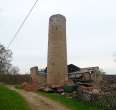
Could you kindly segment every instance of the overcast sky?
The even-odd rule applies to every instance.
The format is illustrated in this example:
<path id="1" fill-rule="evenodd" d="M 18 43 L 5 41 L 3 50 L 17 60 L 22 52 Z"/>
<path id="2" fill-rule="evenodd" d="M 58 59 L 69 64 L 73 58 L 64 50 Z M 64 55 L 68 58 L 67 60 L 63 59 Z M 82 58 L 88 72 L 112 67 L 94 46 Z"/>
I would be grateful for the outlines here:
<path id="1" fill-rule="evenodd" d="M 41 68 L 45 67 L 47 63 L 47 53 L 48 33 L 48 27 L 49 17 L 54 14 L 62 14 L 66 17 L 67 21 L 67 43 L 68 63 L 73 63 L 80 67 L 98 66 L 102 69 L 109 74 L 116 74 L 116 64 L 114 61 L 113 53 L 116 52 L 116 0 L 39 0 L 39 1 L 35 8 L 26 22 L 24 26 L 15 40 L 10 47 L 13 52 L 13 61 L 12 63 L 16 66 L 20 67 L 21 71 L 25 72 L 28 71 L 31 66 L 35 66 L 37 65 Z M 0 0 L 0 41 L 3 45 L 7 46 L 10 41 L 14 35 L 17 29 L 32 6 L 35 0 Z"/>

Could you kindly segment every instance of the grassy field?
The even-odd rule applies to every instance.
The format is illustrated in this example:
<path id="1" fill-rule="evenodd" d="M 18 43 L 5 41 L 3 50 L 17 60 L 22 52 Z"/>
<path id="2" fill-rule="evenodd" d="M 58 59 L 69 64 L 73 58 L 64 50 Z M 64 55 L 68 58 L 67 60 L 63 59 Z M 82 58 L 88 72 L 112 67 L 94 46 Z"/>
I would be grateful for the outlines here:
<path id="1" fill-rule="evenodd" d="M 49 97 L 49 98 L 58 102 L 64 105 L 72 110 L 102 110 L 104 109 L 93 106 L 88 103 L 76 100 L 76 99 L 69 98 L 65 96 L 60 95 L 55 93 L 49 93 L 39 92 L 40 95 L 43 95 Z"/>
<path id="2" fill-rule="evenodd" d="M 0 110 L 29 110 L 29 108 L 27 104 L 24 100 L 19 94 L 14 91 L 10 90 L 2 85 L 0 85 Z"/>

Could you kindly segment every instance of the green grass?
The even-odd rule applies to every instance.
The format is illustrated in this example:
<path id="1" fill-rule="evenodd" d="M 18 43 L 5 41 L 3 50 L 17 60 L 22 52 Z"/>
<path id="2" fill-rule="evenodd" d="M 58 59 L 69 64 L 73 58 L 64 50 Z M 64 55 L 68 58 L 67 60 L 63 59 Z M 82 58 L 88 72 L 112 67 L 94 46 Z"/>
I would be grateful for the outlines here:
<path id="1" fill-rule="evenodd" d="M 12 90 L 10 90 L 6 87 L 5 87 L 2 85 L 0 85 L 0 110 L 29 110 L 29 108 L 27 104 L 23 98 L 16 92 Z"/>
<path id="2" fill-rule="evenodd" d="M 64 105 L 72 110 L 104 110 L 101 108 L 99 108 L 92 105 L 86 102 L 79 101 L 75 99 L 66 97 L 67 96 L 63 96 L 59 94 L 55 93 L 51 93 L 39 92 L 40 95 L 42 95 L 46 96 L 51 99 L 56 101 Z"/>

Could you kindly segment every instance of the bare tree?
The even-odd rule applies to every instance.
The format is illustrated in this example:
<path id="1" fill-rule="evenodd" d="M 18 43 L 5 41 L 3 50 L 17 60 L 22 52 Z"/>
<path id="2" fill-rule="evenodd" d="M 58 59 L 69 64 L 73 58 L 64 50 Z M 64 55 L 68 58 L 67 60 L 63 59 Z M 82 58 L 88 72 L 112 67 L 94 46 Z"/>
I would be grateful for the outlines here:
<path id="1" fill-rule="evenodd" d="M 11 66 L 10 61 L 11 63 L 12 54 L 11 50 L 6 49 L 1 43 L 0 45 L 0 74 L 3 74 L 8 73 L 8 70 Z"/>
<path id="2" fill-rule="evenodd" d="M 9 73 L 13 75 L 15 75 L 19 74 L 19 68 L 14 66 L 13 66 L 9 68 Z"/>

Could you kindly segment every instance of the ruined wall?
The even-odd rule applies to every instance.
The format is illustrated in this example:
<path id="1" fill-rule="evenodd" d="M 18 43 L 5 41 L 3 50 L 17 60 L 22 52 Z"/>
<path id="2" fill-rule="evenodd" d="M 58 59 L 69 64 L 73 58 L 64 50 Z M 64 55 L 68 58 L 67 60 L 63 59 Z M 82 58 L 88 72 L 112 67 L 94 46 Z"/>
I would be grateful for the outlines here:
<path id="1" fill-rule="evenodd" d="M 31 74 L 32 84 L 35 84 L 36 85 L 38 89 L 42 87 L 46 86 L 46 76 L 47 78 L 46 74 L 38 72 L 38 67 L 32 67 L 30 70 Z"/>
<path id="2" fill-rule="evenodd" d="M 44 87 L 46 86 L 47 82 L 47 74 L 39 73 L 38 74 L 38 86 L 39 88 Z"/>
<path id="3" fill-rule="evenodd" d="M 48 65 L 47 63 L 48 71 L 47 84 L 50 86 L 55 87 L 59 87 L 64 85 L 66 80 L 68 80 L 67 69 L 67 57 L 66 40 L 66 20 L 64 16 L 57 14 L 59 15 L 54 15 L 50 17 L 49 24 L 49 31 L 48 48 Z"/>
<path id="4" fill-rule="evenodd" d="M 38 75 L 37 77 L 38 71 L 38 67 L 32 67 L 30 70 L 32 83 L 38 83 Z"/>

